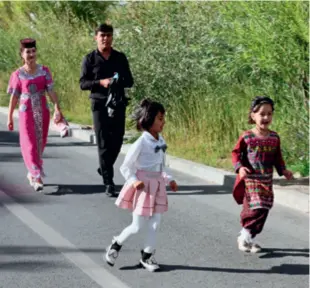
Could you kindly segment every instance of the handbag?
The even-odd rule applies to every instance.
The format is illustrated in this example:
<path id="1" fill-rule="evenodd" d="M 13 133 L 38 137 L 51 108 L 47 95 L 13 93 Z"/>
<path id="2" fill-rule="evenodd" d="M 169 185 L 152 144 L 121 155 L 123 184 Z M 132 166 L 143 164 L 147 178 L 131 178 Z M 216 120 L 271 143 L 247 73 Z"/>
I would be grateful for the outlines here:
<path id="1" fill-rule="evenodd" d="M 53 116 L 53 125 L 55 130 L 59 133 L 61 138 L 67 137 L 69 134 L 69 124 L 67 121 L 60 113 L 56 112 L 55 112 Z"/>

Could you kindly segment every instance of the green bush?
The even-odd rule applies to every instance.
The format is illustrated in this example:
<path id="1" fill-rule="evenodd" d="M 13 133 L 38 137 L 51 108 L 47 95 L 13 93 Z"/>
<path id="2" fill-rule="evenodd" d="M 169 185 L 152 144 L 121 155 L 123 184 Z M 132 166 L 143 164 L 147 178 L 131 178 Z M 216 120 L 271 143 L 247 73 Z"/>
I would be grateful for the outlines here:
<path id="1" fill-rule="evenodd" d="M 169 152 L 212 165 L 230 167 L 230 152 L 242 130 L 248 129 L 247 116 L 251 99 L 256 95 L 267 94 L 276 101 L 276 110 L 273 129 L 279 132 L 282 137 L 284 154 L 288 164 L 300 171 L 308 171 L 308 80 L 306 76 L 309 63 L 308 58 L 308 3 L 300 2 L 224 2 L 218 3 L 188 2 L 150 3 L 131 3 L 124 7 L 115 7 L 110 19 L 120 30 L 120 36 L 116 42 L 119 47 L 125 48 L 135 72 L 136 85 L 132 93 L 137 101 L 145 96 L 161 100 L 168 108 L 168 124 L 165 133 L 173 147 Z"/>

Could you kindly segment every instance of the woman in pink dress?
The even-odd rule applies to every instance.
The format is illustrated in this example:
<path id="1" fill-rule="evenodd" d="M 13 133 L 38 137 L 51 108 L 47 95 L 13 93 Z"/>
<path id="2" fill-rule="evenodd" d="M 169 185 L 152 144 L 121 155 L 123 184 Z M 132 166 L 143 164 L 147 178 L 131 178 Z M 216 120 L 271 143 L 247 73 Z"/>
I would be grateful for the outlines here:
<path id="1" fill-rule="evenodd" d="M 13 120 L 13 112 L 17 104 L 19 104 L 19 129 L 21 150 L 25 165 L 28 171 L 27 177 L 29 181 L 30 185 L 34 187 L 35 191 L 39 191 L 43 189 L 43 184 L 42 177 L 44 177 L 43 164 L 42 156 L 47 140 L 50 121 L 50 113 L 45 93 L 47 92 L 55 107 L 55 113 L 61 114 L 56 93 L 53 90 L 53 80 L 48 67 L 36 63 L 36 40 L 27 38 L 20 41 L 20 52 L 24 65 L 13 72 L 11 75 L 8 87 L 8 92 L 11 96 L 9 107 L 8 122 L 8 129 L 12 131 L 14 129 Z"/>

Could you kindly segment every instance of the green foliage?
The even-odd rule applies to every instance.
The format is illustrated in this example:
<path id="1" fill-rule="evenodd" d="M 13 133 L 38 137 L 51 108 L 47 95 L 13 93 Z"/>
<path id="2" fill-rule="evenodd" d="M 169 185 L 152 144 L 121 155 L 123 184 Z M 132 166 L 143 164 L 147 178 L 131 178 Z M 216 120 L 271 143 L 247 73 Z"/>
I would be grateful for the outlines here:
<path id="1" fill-rule="evenodd" d="M 147 96 L 162 101 L 168 108 L 168 124 L 165 132 L 169 141 L 175 143 L 172 151 L 209 164 L 228 166 L 231 148 L 241 131 L 250 128 L 247 124 L 247 115 L 251 99 L 256 95 L 267 94 L 276 101 L 276 110 L 273 129 L 279 132 L 282 138 L 283 148 L 288 164 L 301 163 L 308 163 L 308 100 L 308 43 L 308 3 L 302 2 L 203 2 L 135 3 L 127 4 L 126 8 L 115 8 L 112 19 L 115 26 L 121 27 L 120 36 L 116 42 L 119 47 L 124 47 L 131 60 L 136 80 L 134 95 L 137 100 Z"/>
<path id="2" fill-rule="evenodd" d="M 242 130 L 249 129 L 247 115 L 251 99 L 256 95 L 267 94 L 276 101 L 276 111 L 272 128 L 280 134 L 285 158 L 290 167 L 305 175 L 309 170 L 309 146 L 308 139 L 309 119 L 308 110 L 309 96 L 308 92 L 309 40 L 308 18 L 309 3 L 300 1 L 258 2 L 254 1 L 234 2 L 225 1 L 217 2 L 129 2 L 125 5 L 119 5 L 115 2 L 87 1 L 28 1 L 24 2 L 0 2 L 0 62 L 0 82 L 6 86 L 10 72 L 21 64 L 18 52 L 19 38 L 33 37 L 38 40 L 39 61 L 51 68 L 56 82 L 56 88 L 66 113 L 72 121 L 91 122 L 87 92 L 80 92 L 78 82 L 82 57 L 93 48 L 92 35 L 94 26 L 108 17 L 116 29 L 114 39 L 115 47 L 128 55 L 135 80 L 135 87 L 129 92 L 134 105 L 145 96 L 161 101 L 167 107 L 167 125 L 165 132 L 170 148 L 170 153 L 215 166 L 231 167 L 230 152 Z M 3 104 L 8 99 L 6 94 L 0 100 Z"/>
<path id="3" fill-rule="evenodd" d="M 33 14 L 34 17 L 39 15 L 43 17 L 43 13 L 52 13 L 59 20 L 66 17 L 69 22 L 83 21 L 85 23 L 89 24 L 90 28 L 94 29 L 97 24 L 98 24 L 106 18 L 106 13 L 107 8 L 111 6 L 114 2 L 102 1 L 17 1 L 11 2 L 0 2 L 0 9 L 2 17 L 3 23 L 9 24 L 15 17 L 19 17 L 20 15 L 24 15 L 34 22 L 35 22 L 34 18 L 29 14 Z"/>

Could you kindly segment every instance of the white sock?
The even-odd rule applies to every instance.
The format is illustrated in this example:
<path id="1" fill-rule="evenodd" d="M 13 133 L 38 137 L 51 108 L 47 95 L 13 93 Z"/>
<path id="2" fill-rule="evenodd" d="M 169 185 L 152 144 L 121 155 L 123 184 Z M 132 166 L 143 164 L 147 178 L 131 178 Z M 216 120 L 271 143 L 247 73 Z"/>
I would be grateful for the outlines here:
<path id="1" fill-rule="evenodd" d="M 240 232 L 240 235 L 242 239 L 243 240 L 248 243 L 252 243 L 252 238 L 250 233 L 247 229 L 243 228 L 242 229 Z"/>

